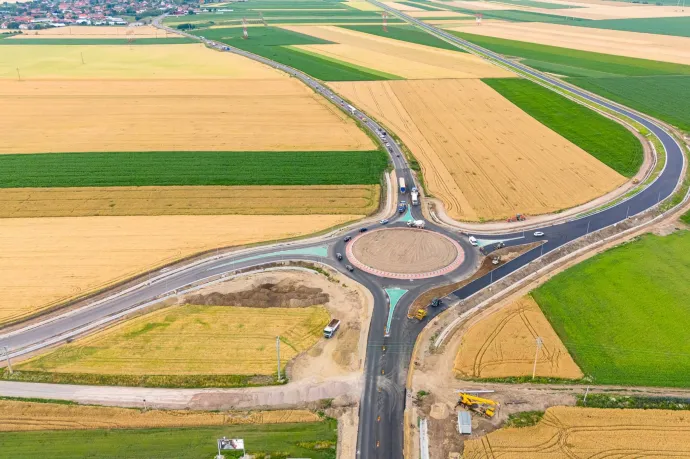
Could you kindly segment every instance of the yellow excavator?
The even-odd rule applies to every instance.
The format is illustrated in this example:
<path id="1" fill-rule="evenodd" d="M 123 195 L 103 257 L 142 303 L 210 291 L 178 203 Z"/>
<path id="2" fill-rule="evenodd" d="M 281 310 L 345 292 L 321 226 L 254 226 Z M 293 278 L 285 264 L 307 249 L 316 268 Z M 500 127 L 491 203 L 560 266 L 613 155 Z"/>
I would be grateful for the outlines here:
<path id="1" fill-rule="evenodd" d="M 488 418 L 492 418 L 494 416 L 495 412 L 499 405 L 498 403 L 492 400 L 482 398 L 461 392 L 458 392 L 459 399 L 457 405 L 461 406 L 475 412 Z"/>

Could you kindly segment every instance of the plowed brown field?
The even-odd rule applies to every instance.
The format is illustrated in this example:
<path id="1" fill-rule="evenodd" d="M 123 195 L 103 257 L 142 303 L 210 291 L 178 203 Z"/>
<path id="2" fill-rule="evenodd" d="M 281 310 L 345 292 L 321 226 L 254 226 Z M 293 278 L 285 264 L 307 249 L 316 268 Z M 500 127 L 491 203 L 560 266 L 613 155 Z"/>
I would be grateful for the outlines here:
<path id="1" fill-rule="evenodd" d="M 600 29 L 585 28 L 558 24 L 534 23 L 493 22 L 484 24 L 480 27 L 469 24 L 463 24 L 449 29 L 474 34 L 574 49 L 616 55 L 655 60 L 690 65 L 690 38 Z"/>
<path id="2" fill-rule="evenodd" d="M 542 420 L 534 427 L 500 429 L 478 439 L 465 441 L 463 458 L 468 459 L 514 459 L 633 458 L 690 458 L 690 417 L 683 411 L 605 409 L 566 407 L 554 407 L 547 410 Z"/>
<path id="3" fill-rule="evenodd" d="M 89 39 L 100 38 L 154 38 L 179 37 L 179 35 L 148 25 L 147 26 L 133 27 L 103 26 L 88 26 L 90 27 L 78 26 L 59 27 L 37 30 L 25 31 L 21 34 L 10 38 L 63 38 L 74 39 L 85 38 Z"/>
<path id="4" fill-rule="evenodd" d="M 183 427 L 217 425 L 270 424 L 304 422 L 317 422 L 321 419 L 317 414 L 304 410 L 290 410 L 235 412 L 206 412 L 175 410 L 141 410 L 96 406 L 85 406 L 0 400 L 0 432 L 17 431 L 103 429 L 134 428 Z"/>
<path id="5" fill-rule="evenodd" d="M 3 293 L 0 297 L 0 323 L 15 320 L 48 308 L 63 301 L 126 279 L 144 271 L 166 264 L 190 255 L 219 247 L 234 246 L 298 236 L 326 229 L 362 217 L 357 215 L 260 216 L 238 216 L 93 217 L 41 218 L 0 219 L 0 286 Z"/>
<path id="6" fill-rule="evenodd" d="M 537 362 L 536 376 L 578 379 L 583 375 L 534 300 L 529 295 L 496 312 L 481 318 L 464 333 L 461 345 L 455 360 L 454 371 L 461 377 L 487 378 L 532 375 L 537 337 L 541 337 L 543 342 Z"/>
<path id="7" fill-rule="evenodd" d="M 471 54 L 436 48 L 378 36 L 332 26 L 285 26 L 281 28 L 331 41 L 337 44 L 313 45 L 301 45 L 295 47 L 343 61 L 410 79 L 447 78 L 515 77 L 514 74 L 491 64 Z"/>
<path id="8" fill-rule="evenodd" d="M 129 215 L 133 216 L 154 215 L 209 215 L 232 214 L 257 215 L 296 215 L 329 214 L 368 215 L 377 210 L 380 191 L 379 185 L 353 185 L 349 186 L 202 186 L 73 188 L 32 188 L 0 189 L 0 218 L 110 216 Z"/>
<path id="9" fill-rule="evenodd" d="M 421 164 L 429 192 L 443 201 L 448 214 L 455 219 L 473 221 L 502 219 L 519 212 L 533 215 L 547 213 L 585 203 L 614 189 L 625 182 L 624 178 L 589 154 L 535 120 L 479 80 L 422 80 L 417 81 L 343 82 L 331 84 L 335 89 L 384 123 L 403 140 Z"/>
<path id="10" fill-rule="evenodd" d="M 219 80 L 157 80 L 20 81 L 5 81 L 0 87 L 0 104 L 5 112 L 13 115 L 0 118 L 0 129 L 3 133 L 0 153 L 19 153 L 125 151 L 308 151 L 369 150 L 374 149 L 371 139 L 359 129 L 351 119 L 300 83 L 245 59 L 249 64 L 248 73 L 234 69 L 233 73 L 250 78 Z M 256 78 L 251 78 L 250 68 L 259 66 Z M 2 49 L 27 48 L 22 46 L 7 46 Z M 242 62 L 235 62 L 240 68 L 246 63 Z M 165 44 L 164 48 L 178 46 Z M 213 53 L 221 56 L 229 53 Z"/>

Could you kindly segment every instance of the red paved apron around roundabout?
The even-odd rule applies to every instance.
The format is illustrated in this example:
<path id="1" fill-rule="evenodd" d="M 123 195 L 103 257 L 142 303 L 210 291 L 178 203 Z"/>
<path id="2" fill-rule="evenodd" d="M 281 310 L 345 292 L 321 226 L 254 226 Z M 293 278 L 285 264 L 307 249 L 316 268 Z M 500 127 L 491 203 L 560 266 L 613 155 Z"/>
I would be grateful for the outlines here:
<path id="1" fill-rule="evenodd" d="M 351 264 L 362 271 L 381 277 L 397 279 L 419 279 L 430 278 L 445 275 L 455 270 L 463 263 L 465 256 L 462 247 L 455 241 L 445 235 L 421 229 L 407 228 L 382 228 L 357 235 L 346 245 L 346 255 Z"/>

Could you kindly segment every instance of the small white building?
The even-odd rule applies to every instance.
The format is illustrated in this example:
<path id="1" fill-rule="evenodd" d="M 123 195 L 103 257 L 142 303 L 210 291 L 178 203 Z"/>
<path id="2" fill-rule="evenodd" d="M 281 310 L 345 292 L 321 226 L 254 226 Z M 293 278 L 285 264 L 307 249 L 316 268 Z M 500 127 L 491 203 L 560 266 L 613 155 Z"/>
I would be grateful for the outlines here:
<path id="1" fill-rule="evenodd" d="M 472 432 L 471 414 L 466 411 L 458 411 L 458 430 L 461 435 L 470 435 Z"/>

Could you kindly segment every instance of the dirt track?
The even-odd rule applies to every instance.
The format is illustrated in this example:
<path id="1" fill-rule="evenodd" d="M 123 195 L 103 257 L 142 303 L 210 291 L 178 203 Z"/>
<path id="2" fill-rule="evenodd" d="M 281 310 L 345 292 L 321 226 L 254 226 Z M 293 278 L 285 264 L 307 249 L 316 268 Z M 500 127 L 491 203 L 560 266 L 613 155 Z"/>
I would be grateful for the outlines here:
<path id="1" fill-rule="evenodd" d="M 455 260 L 458 254 L 457 250 L 450 240 L 431 232 L 411 229 L 396 228 L 374 231 L 359 238 L 353 243 L 353 253 L 359 262 L 381 271 L 396 273 L 423 273 L 437 270 L 449 265 Z"/>

